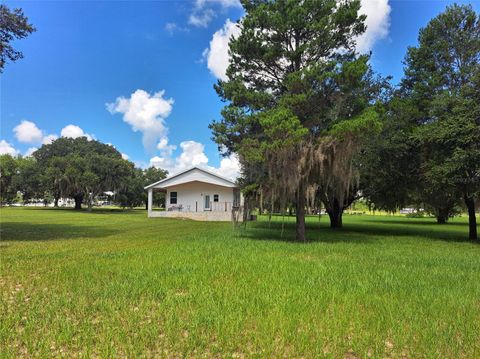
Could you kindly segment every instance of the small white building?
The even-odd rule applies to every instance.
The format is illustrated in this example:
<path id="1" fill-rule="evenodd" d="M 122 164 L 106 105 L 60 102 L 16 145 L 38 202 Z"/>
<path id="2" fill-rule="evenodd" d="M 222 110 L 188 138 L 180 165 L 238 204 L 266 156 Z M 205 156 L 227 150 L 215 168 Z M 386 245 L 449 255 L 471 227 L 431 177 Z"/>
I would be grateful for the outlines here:
<path id="1" fill-rule="evenodd" d="M 198 167 L 194 167 L 185 171 L 178 173 L 144 188 L 148 190 L 148 217 L 176 217 L 207 221 L 230 221 L 234 217 L 241 220 L 242 197 L 239 188 L 235 183 L 228 179 L 206 170 Z M 152 206 L 153 192 L 158 191 L 165 193 L 165 209 L 153 210 Z"/>

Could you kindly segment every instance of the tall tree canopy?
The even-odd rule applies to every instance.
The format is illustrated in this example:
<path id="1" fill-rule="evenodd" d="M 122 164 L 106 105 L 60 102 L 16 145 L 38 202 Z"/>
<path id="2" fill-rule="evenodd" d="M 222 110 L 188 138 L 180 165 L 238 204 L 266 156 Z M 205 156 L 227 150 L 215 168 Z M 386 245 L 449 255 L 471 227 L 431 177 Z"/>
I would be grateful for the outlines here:
<path id="1" fill-rule="evenodd" d="M 94 198 L 106 191 L 118 191 L 133 174 L 134 168 L 133 164 L 123 159 L 120 153 L 112 146 L 94 140 L 90 141 L 85 137 L 73 139 L 61 137 L 50 144 L 44 145 L 33 154 L 39 165 L 43 170 L 44 182 L 49 185 L 53 196 L 57 199 L 61 197 L 70 197 L 75 199 L 75 208 L 80 209 L 82 202 L 86 199 L 88 208 L 91 209 Z"/>
<path id="2" fill-rule="evenodd" d="M 480 19 L 470 5 L 454 5 L 447 8 L 445 12 L 432 19 L 426 27 L 420 30 L 418 46 L 409 48 L 405 61 L 405 76 L 402 82 L 402 89 L 405 97 L 410 99 L 415 105 L 419 115 L 415 119 L 417 126 L 415 133 L 415 139 L 419 145 L 421 153 L 421 174 L 434 186 L 450 193 L 461 192 L 469 214 L 469 237 L 477 240 L 477 230 L 475 214 L 475 200 L 480 192 Z"/>
<path id="3" fill-rule="evenodd" d="M 6 62 L 9 61 L 13 62 L 24 57 L 23 56 L 22 52 L 14 49 L 10 43 L 14 40 L 24 38 L 36 30 L 28 21 L 28 19 L 23 13 L 22 9 L 18 8 L 11 10 L 4 4 L 0 4 L 0 73 L 3 72 Z"/>
<path id="4" fill-rule="evenodd" d="M 304 211 L 307 197 L 313 197 L 319 187 L 329 213 L 336 211 L 337 218 L 347 193 L 354 187 L 352 161 L 361 137 L 376 127 L 377 115 L 370 107 L 381 90 L 381 81 L 375 78 L 368 64 L 368 56 L 358 56 L 355 51 L 355 38 L 365 31 L 365 16 L 357 14 L 361 4 L 358 0 L 346 1 L 303 1 L 287 0 L 273 1 L 244 0 L 243 4 L 246 14 L 238 23 L 242 34 L 230 41 L 230 62 L 227 72 L 228 81 L 219 81 L 215 88 L 219 96 L 227 103 L 222 112 L 222 119 L 211 124 L 215 140 L 226 153 L 236 152 L 239 156 L 244 177 L 242 181 L 247 197 L 255 197 L 261 190 L 262 197 L 281 202 L 283 208 L 288 201 L 296 204 L 297 240 L 305 240 Z"/>

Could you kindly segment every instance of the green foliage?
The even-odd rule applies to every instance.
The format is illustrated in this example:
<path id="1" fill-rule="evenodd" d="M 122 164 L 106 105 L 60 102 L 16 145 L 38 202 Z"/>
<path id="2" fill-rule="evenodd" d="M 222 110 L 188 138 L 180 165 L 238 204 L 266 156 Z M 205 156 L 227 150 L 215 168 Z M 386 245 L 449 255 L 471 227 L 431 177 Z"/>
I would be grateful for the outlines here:
<path id="1" fill-rule="evenodd" d="M 319 179 L 310 174 L 326 170 L 324 156 L 313 154 L 325 148 L 324 137 L 335 126 L 334 133 L 351 133 L 350 142 L 354 142 L 362 126 L 374 126 L 373 112 L 367 109 L 377 100 L 385 85 L 383 80 L 375 77 L 368 63 L 369 56 L 360 56 L 355 51 L 355 38 L 365 31 L 365 16 L 358 14 L 360 1 L 282 1 L 242 1 L 246 14 L 238 23 L 242 34 L 229 42 L 231 59 L 227 72 L 228 80 L 219 82 L 215 87 L 218 94 L 226 104 L 222 111 L 222 119 L 210 125 L 216 141 L 226 154 L 235 153 L 239 155 L 244 177 L 241 182 L 245 186 L 256 184 L 262 193 L 261 197 L 273 201 L 276 196 L 295 203 L 302 208 L 307 186 L 319 184 Z M 328 183 L 344 183 L 351 182 L 333 180 Z M 331 149 L 328 153 L 338 153 Z M 342 125 L 343 120 L 350 123 Z M 352 170 L 344 175 L 349 176 Z"/>
<path id="2" fill-rule="evenodd" d="M 0 73 L 3 72 L 7 60 L 13 62 L 24 57 L 23 56 L 22 52 L 14 49 L 10 43 L 15 40 L 24 38 L 36 30 L 28 21 L 28 18 L 23 13 L 22 9 L 17 8 L 12 11 L 5 4 L 0 4 L 0 39 L 1 43 L 0 50 Z"/>
<path id="3" fill-rule="evenodd" d="M 343 139 L 347 137 L 358 137 L 356 138 L 364 137 L 371 138 L 372 134 L 374 135 L 380 132 L 382 125 L 377 112 L 373 107 L 369 107 L 357 116 L 340 122 L 333 125 L 331 129 L 328 133 L 336 138 Z"/>
<path id="4" fill-rule="evenodd" d="M 405 61 L 405 77 L 382 119 L 384 124 L 382 132 L 368 147 L 363 156 L 363 167 L 362 192 L 376 207 L 392 210 L 413 203 L 423 206 L 431 213 L 435 214 L 440 223 L 457 213 L 460 199 L 464 197 L 471 203 L 480 190 L 480 19 L 470 5 L 447 7 L 445 12 L 432 19 L 426 27 L 420 30 L 418 46 L 409 48 Z M 471 228 L 475 228 L 475 215 L 471 219 Z"/>
<path id="5" fill-rule="evenodd" d="M 38 150 L 33 155 L 42 169 L 43 182 L 46 186 L 46 191 L 50 191 L 56 199 L 63 196 L 68 197 L 86 198 L 88 207 L 91 208 L 94 198 L 106 191 L 112 191 L 116 192 L 123 188 L 133 174 L 134 168 L 133 164 L 123 159 L 118 151 L 110 145 L 104 144 L 94 140 L 90 141 L 83 137 L 74 139 L 61 137 L 50 144 L 44 145 Z"/>
<path id="6" fill-rule="evenodd" d="M 144 204 L 146 208 L 148 199 L 147 194 L 144 188 L 145 187 L 151 184 L 159 181 L 167 177 L 168 171 L 160 168 L 150 167 L 143 170 L 139 169 L 135 169 L 133 175 L 125 183 L 116 196 L 116 202 L 123 208 L 128 207 L 130 208 L 137 207 Z M 163 193 L 153 192 L 153 205 L 160 206 L 165 206 L 165 197 Z"/>
<path id="7" fill-rule="evenodd" d="M 0 156 L 0 204 L 5 203 L 10 203 L 14 201 L 16 197 L 17 193 L 16 187 L 15 187 L 13 182 L 18 170 L 18 159 L 8 154 L 4 154 Z"/>

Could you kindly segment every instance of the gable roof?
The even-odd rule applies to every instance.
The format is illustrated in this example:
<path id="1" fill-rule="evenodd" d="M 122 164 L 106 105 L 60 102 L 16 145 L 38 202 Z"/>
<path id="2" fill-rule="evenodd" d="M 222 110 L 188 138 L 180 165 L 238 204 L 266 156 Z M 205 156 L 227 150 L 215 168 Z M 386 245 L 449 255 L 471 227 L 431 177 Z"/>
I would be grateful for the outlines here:
<path id="1" fill-rule="evenodd" d="M 146 186 L 144 189 L 157 188 L 162 188 L 185 183 L 196 181 L 214 184 L 226 187 L 237 187 L 236 183 L 224 177 L 203 168 L 195 166 L 183 171 L 182 171 L 164 179 Z"/>

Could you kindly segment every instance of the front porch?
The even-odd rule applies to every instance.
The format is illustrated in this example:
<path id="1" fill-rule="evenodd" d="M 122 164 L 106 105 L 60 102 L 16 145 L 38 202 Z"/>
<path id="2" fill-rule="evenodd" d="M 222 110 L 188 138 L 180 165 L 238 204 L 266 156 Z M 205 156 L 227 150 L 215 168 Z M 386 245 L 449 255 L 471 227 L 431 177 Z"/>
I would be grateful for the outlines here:
<path id="1" fill-rule="evenodd" d="M 154 192 L 166 193 L 165 189 L 151 188 L 148 191 L 148 217 L 153 218 L 165 217 L 166 218 L 182 218 L 201 221 L 242 221 L 242 206 L 238 202 L 218 201 L 209 201 L 204 198 L 193 202 L 169 204 L 167 199 L 165 199 L 165 208 L 153 209 L 153 196 Z"/>

